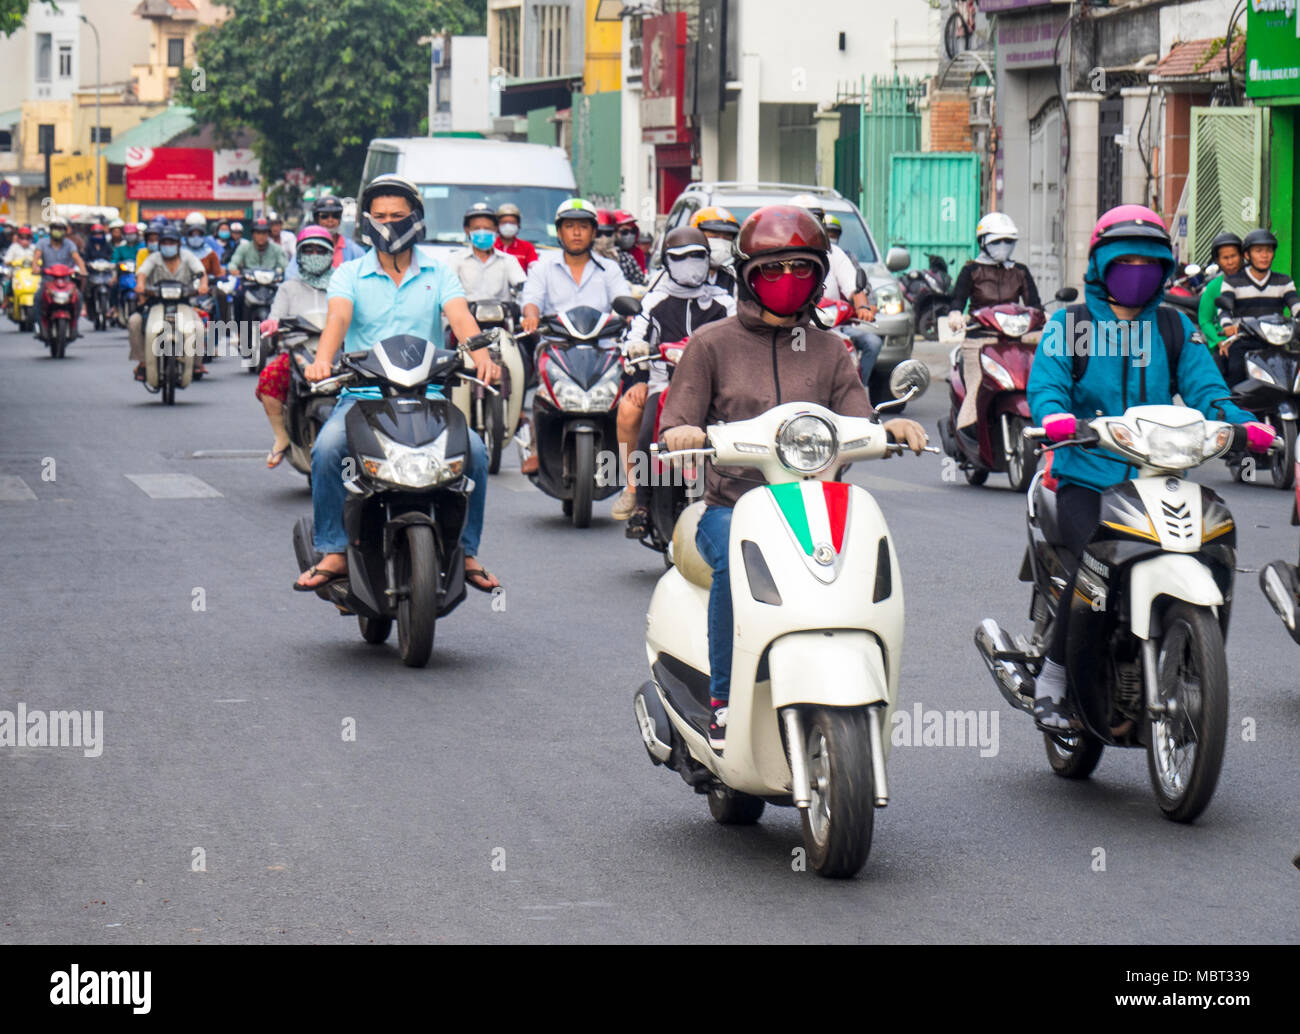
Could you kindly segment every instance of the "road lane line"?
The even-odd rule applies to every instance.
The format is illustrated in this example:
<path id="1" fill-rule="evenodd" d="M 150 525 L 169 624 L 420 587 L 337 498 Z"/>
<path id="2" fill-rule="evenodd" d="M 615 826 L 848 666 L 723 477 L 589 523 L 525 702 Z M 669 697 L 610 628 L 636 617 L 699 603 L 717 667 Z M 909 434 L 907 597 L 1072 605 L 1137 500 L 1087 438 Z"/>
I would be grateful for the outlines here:
<path id="1" fill-rule="evenodd" d="M 204 481 L 192 475 L 172 473 L 160 474 L 129 474 L 123 475 L 151 498 L 161 499 L 222 498 L 222 493 Z"/>
<path id="2" fill-rule="evenodd" d="M 0 502 L 37 501 L 37 497 L 21 477 L 14 475 L 0 475 Z"/>

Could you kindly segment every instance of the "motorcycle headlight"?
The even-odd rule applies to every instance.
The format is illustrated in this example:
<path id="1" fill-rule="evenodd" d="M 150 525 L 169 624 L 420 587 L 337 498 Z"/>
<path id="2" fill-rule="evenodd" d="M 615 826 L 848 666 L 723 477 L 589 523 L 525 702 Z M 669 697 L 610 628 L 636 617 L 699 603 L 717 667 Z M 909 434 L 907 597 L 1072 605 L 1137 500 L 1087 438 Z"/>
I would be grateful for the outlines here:
<path id="1" fill-rule="evenodd" d="M 1023 314 L 994 313 L 995 318 L 1003 334 L 1009 337 L 1018 338 L 1028 332 L 1030 325 L 1030 316 Z"/>
<path id="2" fill-rule="evenodd" d="M 1269 344 L 1281 346 L 1290 343 L 1293 335 L 1293 330 L 1291 324 L 1280 324 L 1259 322 L 1258 327 L 1264 338 Z"/>
<path id="3" fill-rule="evenodd" d="M 1256 362 L 1248 359 L 1246 365 L 1248 376 L 1253 379 L 1258 380 L 1265 384 L 1274 385 L 1277 383 L 1272 375 L 1262 366 Z"/>
<path id="4" fill-rule="evenodd" d="M 164 285 L 159 288 L 160 297 L 165 301 L 174 301 L 179 300 L 182 296 L 183 290 L 180 285 Z"/>
<path id="5" fill-rule="evenodd" d="M 1184 470 L 1197 465 L 1203 460 L 1206 435 L 1204 421 L 1198 421 L 1176 428 L 1147 421 L 1139 421 L 1139 430 L 1146 442 L 1146 452 L 1150 465 L 1165 470 Z"/>
<path id="6" fill-rule="evenodd" d="M 1005 390 L 1011 390 L 1015 388 L 1015 380 L 1006 369 L 988 354 L 981 353 L 980 359 L 983 371 L 994 380 L 999 387 Z"/>
<path id="7" fill-rule="evenodd" d="M 56 303 L 67 303 L 70 299 L 70 291 L 51 291 L 51 300 Z"/>
<path id="8" fill-rule="evenodd" d="M 613 406 L 621 381 L 621 369 L 616 364 L 585 396 L 586 408 L 588 412 L 606 412 Z"/>
<path id="9" fill-rule="evenodd" d="M 805 475 L 815 474 L 827 468 L 835 459 L 838 449 L 834 427 L 822 418 L 814 415 L 803 415 L 792 418 L 783 425 L 777 435 L 777 451 L 780 461 L 792 472 Z"/>
<path id="10" fill-rule="evenodd" d="M 585 406 L 586 393 L 569 377 L 556 369 L 552 369 L 550 373 L 550 394 L 557 407 L 566 411 L 582 410 Z"/>
<path id="11" fill-rule="evenodd" d="M 385 454 L 384 458 L 362 457 L 363 467 L 370 476 L 402 487 L 423 488 L 451 481 L 461 476 L 464 466 L 464 456 L 445 459 L 445 434 L 430 444 L 417 447 L 405 446 L 377 432 L 375 436 Z"/>

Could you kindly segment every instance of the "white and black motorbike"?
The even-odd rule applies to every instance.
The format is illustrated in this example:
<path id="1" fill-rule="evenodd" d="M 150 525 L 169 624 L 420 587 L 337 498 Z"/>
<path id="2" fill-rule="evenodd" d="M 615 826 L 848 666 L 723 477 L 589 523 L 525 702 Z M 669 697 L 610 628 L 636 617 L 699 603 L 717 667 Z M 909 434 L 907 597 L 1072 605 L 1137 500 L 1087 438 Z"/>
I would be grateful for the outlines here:
<path id="1" fill-rule="evenodd" d="M 291 466 L 311 480 L 311 453 L 317 434 L 333 410 L 335 398 L 313 390 L 314 385 L 305 378 L 303 371 L 313 361 L 327 318 L 326 311 L 314 310 L 288 316 L 280 320 L 273 338 L 278 349 L 288 353 L 290 381 L 284 412 L 285 427 L 290 441 L 288 456 Z"/>
<path id="2" fill-rule="evenodd" d="M 1210 804 L 1225 749 L 1229 685 L 1224 645 L 1233 595 L 1236 526 L 1226 504 L 1214 491 L 1185 479 L 1186 471 L 1245 446 L 1245 431 L 1228 423 L 1205 420 L 1198 411 L 1183 406 L 1151 405 L 1129 408 L 1122 416 L 1099 417 L 1080 427 L 1074 438 L 1043 448 L 1098 447 L 1137 467 L 1137 475 L 1102 492 L 1099 524 L 1081 557 L 1070 606 L 1067 654 L 1068 694 L 1081 726 L 1067 735 L 1043 732 L 1051 770 L 1066 779 L 1088 778 L 1106 746 L 1145 748 L 1151 782 L 1161 809 L 1170 820 L 1190 823 Z M 1039 471 L 1028 492 L 1028 543 L 1019 578 L 1031 583 L 1032 636 L 1011 638 L 992 618 L 983 620 L 974 641 L 1000 692 L 1014 707 L 1033 714 L 1034 679 L 1040 672 L 1072 558 L 1066 555 L 1058 525 L 1056 494 Z M 1025 438 L 1043 440 L 1042 428 L 1027 428 Z"/>
<path id="3" fill-rule="evenodd" d="M 868 491 L 834 479 L 845 464 L 900 451 L 877 419 L 843 417 L 812 403 L 781 404 L 752 420 L 710 426 L 707 448 L 660 454 L 663 458 L 705 456 L 720 464 L 759 469 L 769 484 L 743 494 L 733 510 L 729 547 L 735 634 L 725 748 L 716 752 L 707 740 L 710 716 L 707 611 L 712 572 L 693 541 L 704 504 L 688 506 L 677 523 L 671 550 L 673 565 L 656 584 L 647 619 L 646 650 L 652 677 L 634 693 L 634 714 L 652 762 L 672 769 L 708 801 L 712 816 L 723 825 L 756 823 L 767 803 L 795 806 L 801 811 L 805 846 L 813 869 L 828 878 L 856 875 L 869 857 L 875 810 L 889 802 L 886 768 L 891 714 L 897 703 L 904 620 L 903 591 L 898 562 L 883 514 Z M 930 378 L 924 363 L 908 361 L 896 368 L 890 381 L 901 405 L 923 392 Z"/>
<path id="4" fill-rule="evenodd" d="M 259 374 L 274 353 L 272 339 L 261 334 L 258 327 L 269 315 L 279 285 L 283 280 L 283 274 L 276 270 L 254 269 L 243 272 L 241 287 L 242 297 L 242 316 L 254 329 L 256 344 L 255 360 L 246 367 L 251 374 Z"/>
<path id="5" fill-rule="evenodd" d="M 518 312 L 513 302 L 469 302 L 471 311 L 481 331 L 491 336 L 492 340 L 489 350 L 492 359 L 501 369 L 501 378 L 495 393 L 467 381 L 460 382 L 452 389 L 452 400 L 465 417 L 470 427 L 480 435 L 488 451 L 489 473 L 498 474 L 503 448 L 515 435 L 519 427 L 526 388 L 526 373 L 523 357 L 514 335 Z M 465 352 L 466 368 L 473 371 L 473 362 Z"/>
<path id="6" fill-rule="evenodd" d="M 150 301 L 145 322 L 145 386 L 148 391 L 159 394 L 163 405 L 174 405 L 176 390 L 187 388 L 193 380 L 195 364 L 204 347 L 202 319 L 190 303 L 195 298 L 195 289 L 180 281 L 158 281 L 154 289 L 155 297 Z"/>
<path id="7" fill-rule="evenodd" d="M 460 541 L 473 485 L 467 473 L 470 462 L 469 437 L 463 417 L 447 399 L 425 397 L 429 384 L 446 387 L 457 378 L 466 377 L 459 354 L 417 336 L 401 335 L 385 339 L 366 352 L 345 353 L 339 358 L 342 374 L 316 382 L 316 392 L 327 395 L 354 384 L 380 388 L 383 399 L 360 399 L 346 415 L 349 478 L 342 519 L 348 536 L 348 577 L 321 586 L 316 593 L 336 606 L 342 614 L 357 614 L 361 636 L 372 645 L 385 642 L 396 619 L 401 660 L 410 667 L 424 667 L 432 651 L 436 620 L 453 610 L 465 597 L 464 556 Z M 313 518 L 304 516 L 294 526 L 293 543 L 299 568 L 304 571 L 322 559 L 313 546 Z"/>

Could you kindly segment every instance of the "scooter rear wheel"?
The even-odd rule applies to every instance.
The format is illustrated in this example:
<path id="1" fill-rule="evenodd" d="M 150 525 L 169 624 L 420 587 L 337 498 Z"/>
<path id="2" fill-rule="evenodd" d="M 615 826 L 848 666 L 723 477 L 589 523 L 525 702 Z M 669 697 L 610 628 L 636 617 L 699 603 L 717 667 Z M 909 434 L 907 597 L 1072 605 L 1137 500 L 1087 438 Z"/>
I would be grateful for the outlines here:
<path id="1" fill-rule="evenodd" d="M 379 618 L 371 619 L 358 614 L 358 622 L 361 635 L 366 642 L 372 644 L 383 644 L 389 637 L 393 623 L 392 618 Z"/>
<path id="2" fill-rule="evenodd" d="M 1079 780 L 1088 778 L 1095 769 L 1101 758 L 1105 745 L 1087 732 L 1081 731 L 1072 736 L 1066 737 L 1048 733 L 1043 734 L 1047 758 L 1054 773 L 1063 778 Z"/>
<path id="3" fill-rule="evenodd" d="M 990 472 L 986 468 L 966 467 L 964 473 L 967 483 L 973 486 L 981 486 L 986 482 Z"/>
<path id="4" fill-rule="evenodd" d="M 866 862 L 870 850 L 874 823 L 873 776 L 869 717 L 864 709 L 832 708 L 810 708 L 804 713 L 805 739 L 812 796 L 809 809 L 801 809 L 804 842 L 812 868 L 822 876 L 833 878 L 853 877 Z"/>
<path id="5" fill-rule="evenodd" d="M 710 813 L 717 823 L 724 825 L 751 825 L 756 823 L 763 813 L 766 803 L 763 799 L 739 792 L 726 787 L 718 787 L 710 790 L 707 796 Z"/>
<path id="6" fill-rule="evenodd" d="M 1277 419 L 1281 426 L 1281 435 L 1285 442 L 1284 451 L 1271 455 L 1271 468 L 1272 480 L 1275 487 L 1284 490 L 1290 489 L 1294 485 L 1297 436 L 1296 421 Z"/>

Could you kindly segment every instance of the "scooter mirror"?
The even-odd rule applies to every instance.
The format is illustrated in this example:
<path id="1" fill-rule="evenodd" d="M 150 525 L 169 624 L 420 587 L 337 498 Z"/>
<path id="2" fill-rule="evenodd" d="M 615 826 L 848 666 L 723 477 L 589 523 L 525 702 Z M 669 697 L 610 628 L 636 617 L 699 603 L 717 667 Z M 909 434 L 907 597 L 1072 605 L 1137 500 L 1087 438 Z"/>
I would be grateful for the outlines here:
<path id="1" fill-rule="evenodd" d="M 1204 273 L 1208 278 L 1212 278 L 1218 275 L 1221 271 L 1221 270 L 1217 263 L 1211 263 L 1205 268 Z"/>
<path id="2" fill-rule="evenodd" d="M 889 381 L 889 390 L 896 400 L 905 397 L 914 398 L 922 394 L 928 389 L 931 379 L 930 370 L 924 362 L 916 359 L 908 359 L 898 364 L 891 373 Z"/>
<path id="3" fill-rule="evenodd" d="M 1191 263 L 1184 266 L 1184 275 L 1188 277 L 1194 277 L 1200 274 L 1202 270 L 1199 264 Z"/>
<path id="4" fill-rule="evenodd" d="M 1066 304 L 1075 301 L 1078 296 L 1078 290 L 1074 287 L 1064 287 L 1055 292 L 1055 299 Z"/>
<path id="5" fill-rule="evenodd" d="M 637 315 L 641 312 L 641 304 L 639 300 L 630 296 L 617 296 L 613 301 L 611 305 L 612 310 L 617 314 L 625 317 Z"/>
<path id="6" fill-rule="evenodd" d="M 893 246 L 887 253 L 885 263 L 887 269 L 891 272 L 898 272 L 907 268 L 911 263 L 909 250 L 905 247 Z"/>
<path id="7" fill-rule="evenodd" d="M 868 278 L 865 270 L 860 265 L 857 268 L 855 284 L 856 292 L 862 292 L 866 290 L 868 285 Z"/>

